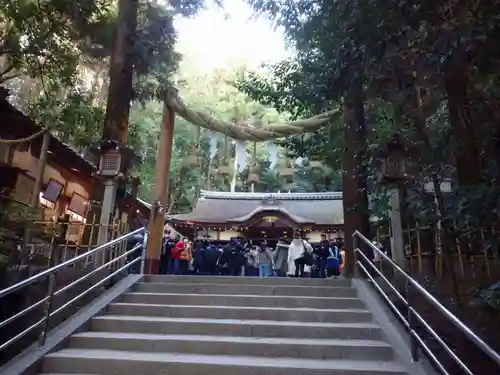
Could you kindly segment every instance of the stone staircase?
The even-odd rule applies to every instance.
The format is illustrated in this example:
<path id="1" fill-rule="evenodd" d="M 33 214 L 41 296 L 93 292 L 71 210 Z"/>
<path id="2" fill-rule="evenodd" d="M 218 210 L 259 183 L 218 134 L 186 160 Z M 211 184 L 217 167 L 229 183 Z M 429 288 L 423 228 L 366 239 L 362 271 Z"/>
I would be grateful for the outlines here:
<path id="1" fill-rule="evenodd" d="M 400 375 L 407 374 L 403 365 L 398 362 L 391 346 L 384 341 L 384 335 L 348 280 L 334 280 L 200 276 L 148 276 L 136 284 L 133 291 L 122 295 L 121 299 L 111 304 L 104 315 L 91 319 L 90 331 L 76 334 L 71 337 L 67 348 L 49 354 L 43 359 L 42 370 L 44 374 L 159 375 L 381 375 Z"/>

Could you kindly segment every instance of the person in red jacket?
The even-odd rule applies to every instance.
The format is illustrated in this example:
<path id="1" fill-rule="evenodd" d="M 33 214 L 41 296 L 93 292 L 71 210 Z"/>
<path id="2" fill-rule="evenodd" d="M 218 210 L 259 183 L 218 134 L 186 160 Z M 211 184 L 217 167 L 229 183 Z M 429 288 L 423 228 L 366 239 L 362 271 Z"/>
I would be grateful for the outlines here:
<path id="1" fill-rule="evenodd" d="M 171 251 L 171 255 L 170 272 L 175 275 L 178 275 L 180 272 L 180 261 L 181 255 L 184 250 L 185 246 L 184 242 L 181 240 L 179 240 Z"/>

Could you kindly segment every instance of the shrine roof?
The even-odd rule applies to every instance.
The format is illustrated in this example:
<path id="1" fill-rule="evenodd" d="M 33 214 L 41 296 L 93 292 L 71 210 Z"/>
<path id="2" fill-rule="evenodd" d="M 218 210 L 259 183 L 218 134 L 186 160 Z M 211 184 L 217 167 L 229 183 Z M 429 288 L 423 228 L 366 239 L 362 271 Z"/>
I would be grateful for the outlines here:
<path id="1" fill-rule="evenodd" d="M 343 225 L 343 215 L 342 192 L 302 193 L 255 193 L 203 191 L 192 213 L 173 215 L 168 218 L 172 221 L 183 222 L 190 221 L 194 223 L 236 223 L 250 220 L 255 214 L 272 213 L 283 214 L 298 224 L 306 224 L 326 226 Z"/>

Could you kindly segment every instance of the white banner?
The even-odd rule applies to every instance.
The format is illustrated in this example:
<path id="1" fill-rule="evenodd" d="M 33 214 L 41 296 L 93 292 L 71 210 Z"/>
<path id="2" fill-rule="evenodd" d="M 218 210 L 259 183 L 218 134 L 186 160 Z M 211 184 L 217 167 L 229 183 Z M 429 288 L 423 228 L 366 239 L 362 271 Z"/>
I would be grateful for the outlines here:
<path id="1" fill-rule="evenodd" d="M 277 158 L 278 154 L 276 144 L 272 141 L 268 141 L 268 148 L 270 165 L 270 169 L 274 169 L 277 163 Z"/>
<path id="2" fill-rule="evenodd" d="M 238 172 L 241 172 L 246 166 L 246 161 L 247 155 L 244 141 L 239 141 L 238 139 L 235 144 L 235 157 L 237 162 L 238 168 Z"/>
<path id="3" fill-rule="evenodd" d="M 218 150 L 218 137 L 216 133 L 212 132 L 210 134 L 210 157 L 210 161 L 212 161 L 216 155 Z"/>

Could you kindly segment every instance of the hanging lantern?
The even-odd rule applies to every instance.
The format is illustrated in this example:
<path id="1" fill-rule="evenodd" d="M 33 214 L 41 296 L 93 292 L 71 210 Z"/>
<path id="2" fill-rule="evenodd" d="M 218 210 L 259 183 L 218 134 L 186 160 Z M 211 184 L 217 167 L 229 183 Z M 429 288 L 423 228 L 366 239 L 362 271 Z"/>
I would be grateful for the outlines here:
<path id="1" fill-rule="evenodd" d="M 250 173 L 247 180 L 249 184 L 258 184 L 260 182 L 260 178 L 258 174 L 254 173 Z"/>
<path id="2" fill-rule="evenodd" d="M 256 184 L 260 182 L 260 176 L 261 168 L 259 164 L 255 164 L 249 169 L 248 183 L 252 184 Z"/>
<path id="3" fill-rule="evenodd" d="M 284 168 L 280 168 L 278 172 L 281 177 L 288 181 L 293 180 L 295 172 L 295 171 L 293 168 L 283 167 Z"/>
<path id="4" fill-rule="evenodd" d="M 191 167 L 198 167 L 200 164 L 200 159 L 201 153 L 199 148 L 197 147 L 195 147 L 186 158 L 186 164 Z"/>
<path id="5" fill-rule="evenodd" d="M 187 165 L 191 167 L 194 167 L 199 165 L 199 160 L 198 156 L 194 154 L 191 154 L 187 156 L 186 161 Z"/>
<path id="6" fill-rule="evenodd" d="M 233 168 L 231 166 L 227 165 L 222 165 L 218 167 L 217 172 L 219 175 L 224 176 L 231 176 L 233 172 Z"/>
<path id="7" fill-rule="evenodd" d="M 258 184 L 260 181 L 260 177 L 261 167 L 259 164 L 255 164 L 250 168 L 248 178 L 248 183 L 253 184 Z"/>
<path id="8" fill-rule="evenodd" d="M 250 169 L 250 174 L 260 174 L 261 172 L 261 166 L 258 164 L 254 164 Z"/>

